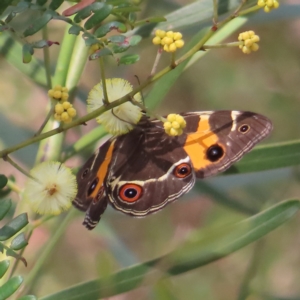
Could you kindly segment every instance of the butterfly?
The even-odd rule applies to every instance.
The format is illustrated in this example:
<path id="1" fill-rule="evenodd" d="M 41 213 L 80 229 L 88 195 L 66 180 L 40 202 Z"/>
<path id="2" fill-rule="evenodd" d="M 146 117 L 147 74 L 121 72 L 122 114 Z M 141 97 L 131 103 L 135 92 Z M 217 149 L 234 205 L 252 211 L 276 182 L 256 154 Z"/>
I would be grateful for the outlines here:
<path id="1" fill-rule="evenodd" d="M 96 226 L 109 203 L 117 210 L 129 215 L 140 217 L 156 212 L 186 193 L 193 187 L 197 178 L 201 179 L 225 171 L 271 132 L 272 124 L 270 120 L 262 115 L 251 112 L 233 111 L 202 111 L 181 114 L 187 123 L 182 135 L 173 137 L 166 134 L 161 121 L 151 119 L 144 115 L 134 129 L 127 134 L 111 138 L 107 141 L 90 157 L 77 174 L 78 192 L 73 202 L 74 207 L 86 212 L 83 224 L 90 230 Z"/>

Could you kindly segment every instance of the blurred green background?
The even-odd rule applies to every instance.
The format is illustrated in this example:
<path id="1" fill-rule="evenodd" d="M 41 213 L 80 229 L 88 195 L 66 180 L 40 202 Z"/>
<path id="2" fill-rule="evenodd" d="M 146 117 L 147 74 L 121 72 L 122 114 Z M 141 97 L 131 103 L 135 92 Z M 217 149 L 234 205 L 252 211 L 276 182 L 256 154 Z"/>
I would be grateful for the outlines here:
<path id="1" fill-rule="evenodd" d="M 160 212 L 141 219 L 132 218 L 108 208 L 96 229 L 89 233 L 81 224 L 85 215 L 79 211 L 40 273 L 32 291 L 36 295 L 41 296 L 53 293 L 74 284 L 108 274 L 124 267 L 160 256 L 180 245 L 194 228 L 219 228 L 250 216 L 251 212 L 256 212 L 285 199 L 299 198 L 300 168 L 294 167 L 249 174 L 219 176 L 205 181 L 206 185 L 240 205 L 240 209 L 230 207 L 221 199 L 204 190 L 203 183 L 198 183 L 191 192 Z M 274 132 L 264 143 L 299 140 L 300 119 L 300 4 L 296 1 L 282 1 L 279 9 L 269 14 L 261 12 L 251 17 L 245 26 L 229 37 L 227 41 L 236 41 L 239 31 L 252 30 L 261 37 L 259 52 L 244 55 L 238 48 L 219 49 L 210 51 L 200 60 L 183 73 L 155 111 L 163 115 L 174 112 L 226 109 L 248 110 L 267 115 L 274 123 Z M 226 300 L 237 299 L 244 280 L 248 273 L 255 272 L 248 284 L 252 294 L 247 299 L 300 299 L 300 218 L 297 216 L 261 240 L 213 263 L 178 276 L 167 278 L 154 286 L 141 287 L 131 292 L 113 297 L 109 299 L 187 299 Z M 33 135 L 44 119 L 48 100 L 45 89 L 38 87 L 7 61 L 4 56 L 0 56 L 0 148 L 6 148 Z M 131 52 L 138 51 L 142 58 L 133 66 L 118 66 L 111 58 L 106 61 L 106 77 L 122 77 L 137 85 L 134 75 L 138 76 L 141 82 L 149 76 L 156 54 L 156 48 L 149 37 Z M 18 271 L 25 276 L 49 237 L 51 225 L 62 222 L 63 215 L 35 230 L 24 255 L 30 267 L 20 266 Z M 86 114 L 84 101 L 89 90 L 100 81 L 99 65 L 94 60 L 88 64 L 80 81 L 78 97 L 74 104 L 81 115 Z M 142 15 L 164 15 L 191 1 L 144 1 Z M 16 152 L 13 156 L 23 167 L 30 168 L 34 165 L 37 144 Z M 82 129 L 73 129 L 67 133 L 67 142 L 69 146 L 97 125 L 94 120 Z M 61 41 L 65 25 L 58 22 L 50 22 L 49 35 L 51 40 Z M 5 162 L 0 161 L 1 173 L 14 175 L 19 186 L 23 186 L 25 178 Z M 93 148 L 67 161 L 68 166 L 77 168 L 91 155 Z M 190 28 L 183 28 L 184 38 L 187 43 L 191 37 L 204 24 L 198 24 Z M 49 52 L 54 66 L 60 46 L 52 46 Z M 169 56 L 164 54 L 159 65 L 159 69 L 169 64 Z M 15 194 L 11 197 L 16 203 L 20 200 Z M 42 52 L 35 51 L 38 57 L 42 57 Z"/>

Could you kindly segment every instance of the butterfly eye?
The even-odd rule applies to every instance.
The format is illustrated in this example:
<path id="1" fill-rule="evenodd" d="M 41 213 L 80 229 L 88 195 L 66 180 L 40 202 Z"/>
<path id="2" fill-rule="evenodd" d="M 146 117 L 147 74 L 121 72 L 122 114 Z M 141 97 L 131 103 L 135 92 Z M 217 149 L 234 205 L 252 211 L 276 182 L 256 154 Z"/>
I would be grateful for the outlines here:
<path id="1" fill-rule="evenodd" d="M 86 177 L 88 175 L 89 171 L 88 167 L 87 169 L 85 169 L 81 176 L 82 178 L 82 179 Z"/>
<path id="2" fill-rule="evenodd" d="M 143 190 L 141 186 L 134 184 L 125 184 L 120 188 L 119 192 L 119 196 L 121 199 L 122 200 L 128 202 L 134 202 L 140 199 L 142 195 Z"/>
<path id="3" fill-rule="evenodd" d="M 174 175 L 179 178 L 184 178 L 188 176 L 189 175 L 190 175 L 192 169 L 190 165 L 186 163 L 182 163 L 178 165 L 174 170 Z"/>
<path id="4" fill-rule="evenodd" d="M 91 184 L 88 190 L 88 196 L 90 196 L 93 192 L 95 189 L 99 181 L 98 177 L 97 176 Z"/>
<path id="5" fill-rule="evenodd" d="M 206 155 L 208 160 L 212 162 L 216 162 L 217 161 L 221 158 L 222 158 L 224 154 L 224 150 L 223 149 L 220 145 L 216 144 L 211 146 L 207 149 Z"/>
<path id="6" fill-rule="evenodd" d="M 238 131 L 244 134 L 245 133 L 249 131 L 250 127 L 249 125 L 245 124 L 243 125 L 241 125 L 238 129 Z"/>

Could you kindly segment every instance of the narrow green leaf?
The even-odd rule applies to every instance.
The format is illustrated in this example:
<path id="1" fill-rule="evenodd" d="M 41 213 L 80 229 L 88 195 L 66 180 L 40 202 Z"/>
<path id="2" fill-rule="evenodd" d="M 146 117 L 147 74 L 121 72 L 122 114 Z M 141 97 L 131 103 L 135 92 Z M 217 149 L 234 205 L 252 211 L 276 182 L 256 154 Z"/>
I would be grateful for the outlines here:
<path id="1" fill-rule="evenodd" d="M 34 53 L 34 49 L 32 45 L 30 44 L 24 44 L 22 50 L 23 59 L 23 63 L 29 63 L 31 61 L 32 57 L 32 56 Z"/>
<path id="2" fill-rule="evenodd" d="M 43 5 L 48 1 L 46 0 L 37 0 L 37 4 L 42 6 Z"/>
<path id="3" fill-rule="evenodd" d="M 28 243 L 27 241 L 24 233 L 22 233 L 18 234 L 15 238 L 14 237 L 11 243 L 10 248 L 16 251 L 21 249 L 28 245 Z"/>
<path id="4" fill-rule="evenodd" d="M 102 48 L 104 49 L 101 49 L 97 51 L 89 56 L 89 60 L 94 60 L 100 57 L 104 56 L 111 55 L 113 54 L 111 50 L 107 48 Z"/>
<path id="5" fill-rule="evenodd" d="M 42 298 L 39 300 L 76 300 L 87 299 L 92 300 L 111 296 L 126 292 L 143 285 L 151 285 L 167 275 L 177 275 L 207 264 L 228 255 L 241 248 L 259 239 L 293 217 L 300 207 L 300 200 L 289 200 L 278 204 L 254 216 L 243 221 L 219 230 L 206 230 L 201 229 L 194 232 L 184 244 L 168 254 L 156 259 L 124 269 L 104 279 L 99 279 L 86 282 L 54 294 Z"/>
<path id="6" fill-rule="evenodd" d="M 111 5 L 104 5 L 101 10 L 96 11 L 94 15 L 88 19 L 84 25 L 85 29 L 89 30 L 90 29 L 102 22 L 102 21 L 108 17 L 111 12 L 113 8 L 113 6 Z"/>
<path id="7" fill-rule="evenodd" d="M 35 296 L 33 295 L 27 295 L 25 296 L 24 296 L 20 298 L 17 299 L 19 300 L 36 300 L 39 299 Z"/>
<path id="8" fill-rule="evenodd" d="M 55 10 L 59 8 L 64 1 L 65 0 L 52 0 L 49 6 L 50 11 L 51 10 Z"/>
<path id="9" fill-rule="evenodd" d="M 115 44 L 111 46 L 113 53 L 122 53 L 126 51 L 130 46 L 128 44 L 124 44 L 118 45 Z"/>
<path id="10" fill-rule="evenodd" d="M 128 54 L 130 55 L 125 55 L 120 58 L 118 64 L 121 65 L 121 64 L 128 65 L 136 63 L 138 60 L 139 62 L 140 56 L 136 54 Z"/>
<path id="11" fill-rule="evenodd" d="M 17 276 L 11 278 L 4 284 L 0 287 L 0 299 L 2 300 L 6 299 L 12 295 L 14 293 L 15 293 L 22 283 L 23 282 L 23 278 L 21 276 Z"/>
<path id="12" fill-rule="evenodd" d="M 73 25 L 69 28 L 68 33 L 70 34 L 79 35 L 80 31 L 81 33 L 82 28 L 80 26 L 76 25 Z"/>
<path id="13" fill-rule="evenodd" d="M 11 206 L 11 200 L 9 199 L 3 199 L 1 200 L 0 201 L 0 220 L 2 220 L 5 216 L 9 210 Z"/>
<path id="14" fill-rule="evenodd" d="M 8 239 L 17 233 L 24 227 L 28 224 L 28 218 L 26 213 L 23 213 L 16 217 L 11 221 L 9 222 L 0 229 L 0 241 L 4 241 Z"/>
<path id="15" fill-rule="evenodd" d="M 249 153 L 240 161 L 235 164 L 228 170 L 223 174 L 230 174 L 252 172 L 260 171 L 293 166 L 300 164 L 300 140 L 297 140 L 288 142 L 270 144 L 266 145 L 258 146 Z"/>
<path id="16" fill-rule="evenodd" d="M 1 0 L 0 3 L 0 16 L 4 11 L 13 1 L 14 0 Z"/>
<path id="17" fill-rule="evenodd" d="M 117 21 L 113 21 L 99 27 L 94 33 L 96 37 L 102 37 L 106 35 L 108 33 L 113 30 L 116 30 L 121 33 L 125 33 L 127 30 L 127 28 L 125 24 Z"/>
<path id="18" fill-rule="evenodd" d="M 34 34 L 40 30 L 52 19 L 52 15 L 49 13 L 45 13 L 40 17 L 35 20 L 34 23 L 31 24 L 23 33 L 24 37 L 30 36 Z"/>
<path id="19" fill-rule="evenodd" d="M 0 189 L 3 189 L 6 185 L 8 181 L 7 177 L 5 175 L 1 174 L 0 175 Z"/>
<path id="20" fill-rule="evenodd" d="M 105 4 L 102 2 L 96 2 L 92 4 L 79 11 L 74 18 L 74 22 L 78 23 L 90 16 L 92 12 L 95 12 L 101 9 L 102 9 Z"/>
<path id="21" fill-rule="evenodd" d="M 2 278 L 8 269 L 10 265 L 10 261 L 6 259 L 6 260 L 1 261 L 0 264 L 0 278 Z"/>
<path id="22" fill-rule="evenodd" d="M 128 38 L 129 44 L 130 46 L 134 46 L 138 44 L 142 39 L 142 37 L 138 35 L 134 35 Z"/>
<path id="23" fill-rule="evenodd" d="M 126 38 L 124 35 L 115 35 L 108 38 L 109 43 L 110 42 L 115 43 L 121 43 L 125 42 Z"/>

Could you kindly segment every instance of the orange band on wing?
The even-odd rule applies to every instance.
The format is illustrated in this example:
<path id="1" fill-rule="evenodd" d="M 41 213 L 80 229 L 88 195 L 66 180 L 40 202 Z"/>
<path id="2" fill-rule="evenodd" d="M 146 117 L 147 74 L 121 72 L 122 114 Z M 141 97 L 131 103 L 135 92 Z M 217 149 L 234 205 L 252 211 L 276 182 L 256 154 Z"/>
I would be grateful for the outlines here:
<path id="1" fill-rule="evenodd" d="M 108 171 L 109 164 L 110 164 L 114 147 L 115 140 L 114 140 L 109 147 L 106 154 L 104 159 L 98 170 L 97 175 L 97 176 L 99 179 L 97 186 L 93 192 L 93 193 L 89 196 L 95 198 L 98 193 L 99 190 L 102 186 L 106 175 Z"/>
<path id="2" fill-rule="evenodd" d="M 209 123 L 209 116 L 202 116 L 200 120 L 198 125 L 197 132 L 188 135 L 184 146 L 184 150 L 186 151 L 190 158 L 196 171 L 203 168 L 213 163 L 207 159 L 206 154 L 207 149 L 211 146 L 218 143 L 218 136 L 213 132 L 211 130 Z"/>

